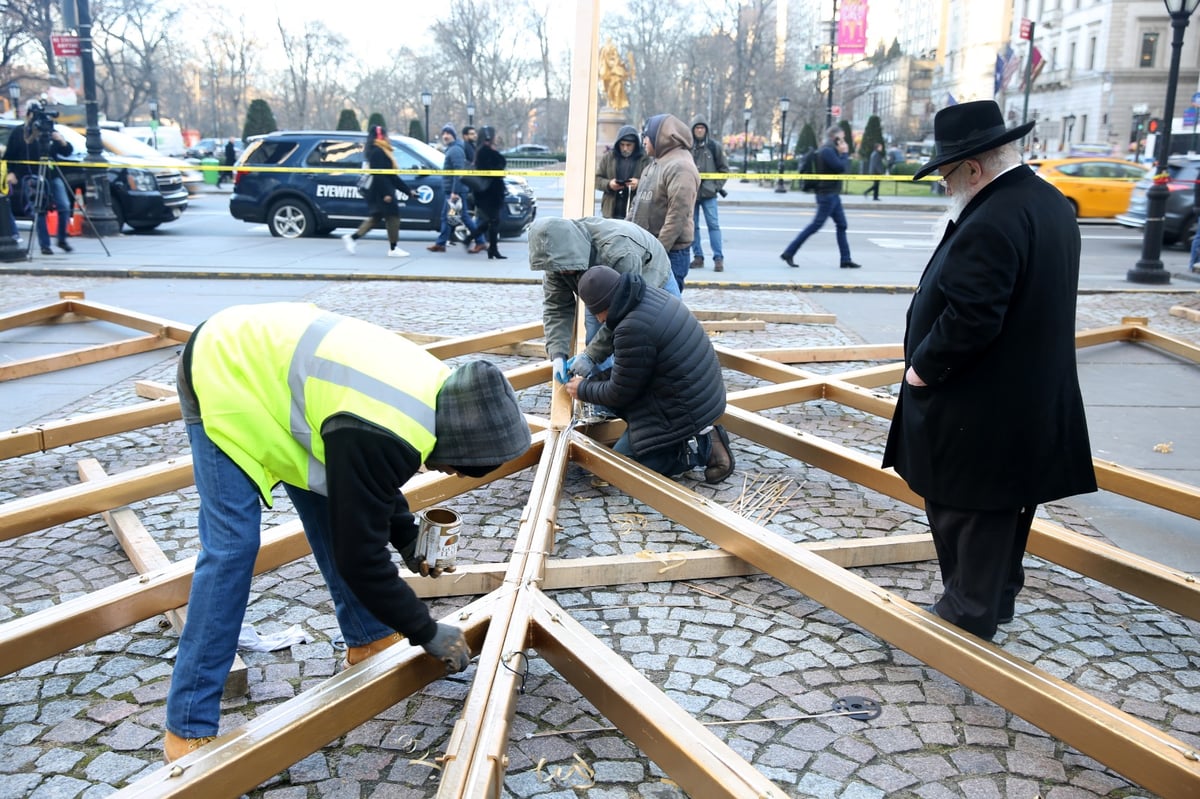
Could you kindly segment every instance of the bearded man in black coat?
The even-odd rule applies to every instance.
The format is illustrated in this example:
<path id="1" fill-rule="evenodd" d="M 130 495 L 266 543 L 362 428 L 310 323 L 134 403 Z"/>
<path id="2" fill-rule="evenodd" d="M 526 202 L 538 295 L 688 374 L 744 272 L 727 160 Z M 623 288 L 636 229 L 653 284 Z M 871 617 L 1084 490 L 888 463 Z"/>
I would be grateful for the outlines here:
<path id="1" fill-rule="evenodd" d="M 607 266 L 600 265 L 587 269 L 579 280 L 578 293 L 590 312 L 612 331 L 613 361 L 611 372 L 595 377 L 574 377 L 564 386 L 572 398 L 612 408 L 627 422 L 626 431 L 614 445 L 614 450 L 664 475 L 675 476 L 694 468 L 704 468 L 704 481 L 716 485 L 732 474 L 735 464 L 726 430 L 715 423 L 725 412 L 726 396 L 720 364 L 704 329 L 678 297 L 645 283 L 639 274 L 622 274 Z"/>
<path id="2" fill-rule="evenodd" d="M 944 593 L 928 610 L 987 641 L 1013 616 L 1015 599 L 1025 580 L 1021 562 L 1037 504 L 1097 489 L 1075 357 L 1075 311 L 1081 239 L 1071 206 L 1060 193 L 1022 164 L 1015 144 L 1034 123 L 1007 130 L 996 102 L 982 101 L 949 106 L 934 117 L 937 154 L 914 175 L 915 180 L 938 169 L 952 201 L 944 232 L 923 274 L 908 311 L 904 347 L 906 368 L 883 459 L 923 498 L 940 564 Z"/>

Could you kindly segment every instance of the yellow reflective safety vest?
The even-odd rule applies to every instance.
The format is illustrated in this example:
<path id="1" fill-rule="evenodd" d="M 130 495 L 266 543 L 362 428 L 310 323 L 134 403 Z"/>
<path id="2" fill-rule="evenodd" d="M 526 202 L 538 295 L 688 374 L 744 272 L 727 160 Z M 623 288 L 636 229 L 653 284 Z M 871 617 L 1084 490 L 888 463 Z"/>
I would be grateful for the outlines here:
<path id="1" fill-rule="evenodd" d="M 218 312 L 204 323 L 192 344 L 191 385 L 199 402 L 204 429 L 209 438 L 255 482 L 269 506 L 271 488 L 280 481 L 325 495 L 327 491 L 322 424 L 334 414 L 349 414 L 391 432 L 418 451 L 423 463 L 436 443 L 435 415 L 437 395 L 451 370 L 419 346 L 375 325 L 298 302 L 235 306 Z"/>

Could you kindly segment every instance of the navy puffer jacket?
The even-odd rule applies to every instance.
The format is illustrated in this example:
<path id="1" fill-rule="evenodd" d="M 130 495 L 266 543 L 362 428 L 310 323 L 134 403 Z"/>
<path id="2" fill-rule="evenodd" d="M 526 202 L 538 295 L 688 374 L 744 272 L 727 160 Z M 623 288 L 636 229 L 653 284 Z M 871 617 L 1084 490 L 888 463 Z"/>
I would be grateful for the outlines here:
<path id="1" fill-rule="evenodd" d="M 585 379 L 579 387 L 579 399 L 613 408 L 626 420 L 632 449 L 639 456 L 670 446 L 676 446 L 718 420 L 725 410 L 726 394 L 721 370 L 714 348 L 699 322 L 680 300 L 661 289 L 649 286 L 637 274 L 623 274 L 614 294 L 606 323 L 613 331 L 613 366 L 609 380 Z"/>

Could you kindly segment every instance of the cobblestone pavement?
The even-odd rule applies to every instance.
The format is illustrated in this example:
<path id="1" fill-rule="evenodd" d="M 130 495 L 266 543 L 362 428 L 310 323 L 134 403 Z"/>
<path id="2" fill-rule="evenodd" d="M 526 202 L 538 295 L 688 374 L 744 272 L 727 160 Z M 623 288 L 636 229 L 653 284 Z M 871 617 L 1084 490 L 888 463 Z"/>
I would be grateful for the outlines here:
<path id="1" fill-rule="evenodd" d="M 868 799 L 875 797 L 1069 799 L 1152 796 L 1095 761 L 773 579 L 761 576 L 681 583 L 634 584 L 552 593 L 554 600 L 702 722 L 740 722 L 710 728 L 790 796 Z M 159 768 L 164 702 L 177 636 L 158 619 L 151 619 L 0 679 L 0 798 L 62 799 L 106 796 Z M 1200 748 L 1200 625 L 1046 562 L 1027 557 L 1028 585 L 997 642 L 1003 649 Z M 681 790 L 619 731 L 569 732 L 608 725 L 594 708 L 532 651 L 523 693 L 518 701 L 503 796 L 547 799 L 685 796 Z M 248 795 L 265 799 L 433 796 L 437 776 L 428 764 L 445 746 L 474 669 L 431 685 L 269 780 Z M 242 652 L 249 674 L 249 695 L 224 703 L 223 729 L 233 728 L 333 675 L 338 659 L 332 606 L 309 557 L 255 578 L 247 619 L 265 634 L 301 624 L 310 642 L 272 653 Z M 917 510 L 785 456 L 735 438 L 739 474 L 719 487 L 683 480 L 700 493 L 735 507 L 747 479 L 760 475 L 801 487 L 793 501 L 766 525 L 791 541 L 854 539 L 926 530 Z M 397 329 L 456 335 L 526 322 L 540 317 L 540 289 L 534 286 L 314 283 L 311 301 Z M 0 544 L 0 623 L 132 577 L 135 571 L 102 521 L 94 516 Z M 565 479 L 557 557 L 708 548 L 707 541 L 575 467 Z M 0 463 L 0 503 L 76 483 L 76 461 L 94 456 L 110 474 L 153 463 L 187 451 L 182 425 L 175 422 Z M 447 502 L 465 517 L 464 561 L 504 562 L 531 482 L 524 473 Z M 768 416 L 869 453 L 881 454 L 886 422 L 828 401 L 772 410 Z M 1107 326 L 1124 315 L 1149 316 L 1154 328 L 1196 341 L 1197 324 L 1166 315 L 1179 298 L 1146 293 L 1080 297 L 1079 327 Z M 197 497 L 189 488 L 131 506 L 172 561 L 195 554 Z M 765 332 L 724 333 L 719 341 L 733 347 L 857 344 L 857 335 L 836 325 L 770 325 Z M 822 312 L 821 295 L 714 290 L 688 292 L 695 308 Z M 935 563 L 856 569 L 870 581 L 922 606 L 941 589 Z M 46 414 L 49 419 L 135 403 L 132 380 Z M 60 286 L 53 278 L 6 280 L 4 303 L 9 308 L 52 299 Z M 866 696 L 881 704 L 882 716 L 869 722 L 825 716 L 836 698 Z M 1097 535 L 1078 512 L 1053 504 L 1041 513 L 1087 535 Z M 549 392 L 542 386 L 520 392 L 528 412 L 547 412 Z M 172 383 L 173 356 L 138 377 Z M 580 789 L 576 755 L 594 769 L 594 786 Z M 279 491 L 267 525 L 289 518 L 286 497 Z M 447 614 L 466 599 L 433 601 L 435 615 Z M 727 373 L 731 390 L 757 384 L 753 379 Z M 501 366 L 527 364 L 529 359 L 506 357 Z"/>

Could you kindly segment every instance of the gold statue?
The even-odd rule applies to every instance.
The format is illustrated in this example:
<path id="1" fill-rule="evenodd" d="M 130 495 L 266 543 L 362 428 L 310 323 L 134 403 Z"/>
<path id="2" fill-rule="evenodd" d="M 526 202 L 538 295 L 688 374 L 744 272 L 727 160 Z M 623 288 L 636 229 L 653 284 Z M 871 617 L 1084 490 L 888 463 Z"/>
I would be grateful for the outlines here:
<path id="1" fill-rule="evenodd" d="M 629 102 L 625 84 L 627 79 L 632 80 L 636 75 L 632 53 L 627 53 L 626 60 L 622 61 L 620 54 L 610 37 L 600 49 L 599 76 L 607 102 L 608 107 L 619 110 L 629 107 Z"/>

